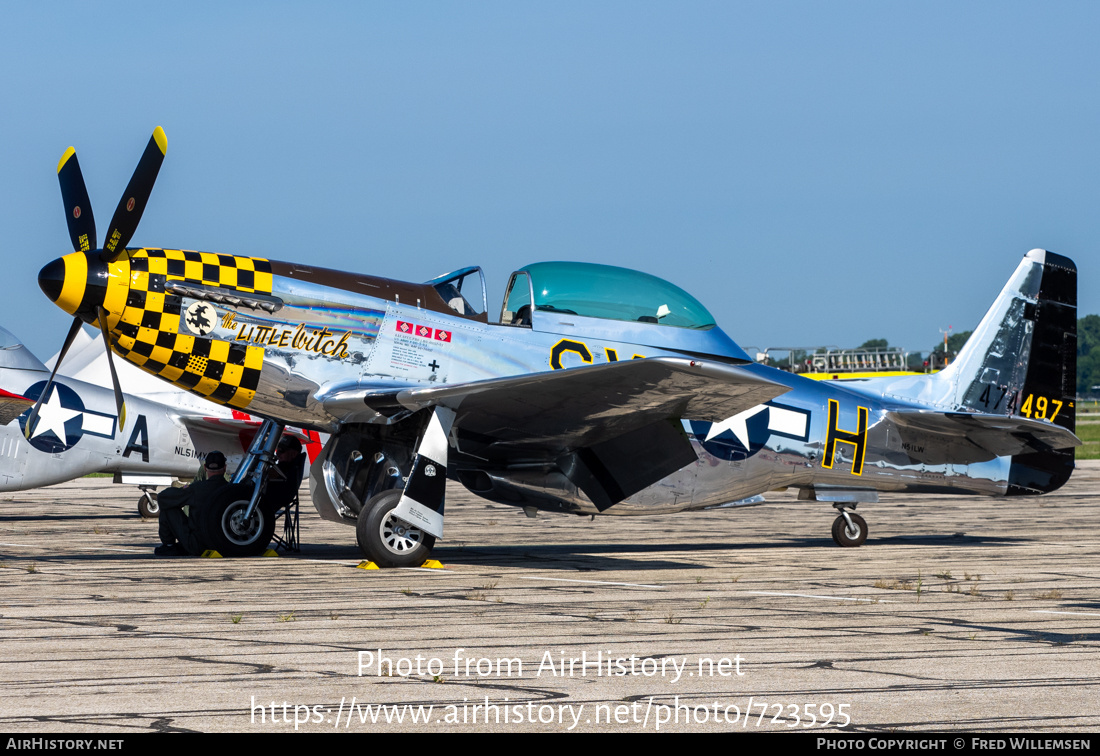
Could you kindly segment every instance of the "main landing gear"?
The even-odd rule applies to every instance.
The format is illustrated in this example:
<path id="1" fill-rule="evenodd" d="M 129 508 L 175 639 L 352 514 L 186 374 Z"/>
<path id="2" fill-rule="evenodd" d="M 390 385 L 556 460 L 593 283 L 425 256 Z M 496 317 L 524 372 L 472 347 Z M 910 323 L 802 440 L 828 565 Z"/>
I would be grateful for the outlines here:
<path id="1" fill-rule="evenodd" d="M 203 511 L 201 525 L 207 545 L 227 557 L 259 556 L 267 549 L 275 529 L 275 510 L 262 502 L 269 468 L 274 464 L 274 451 L 283 431 L 283 425 L 270 420 L 265 420 L 255 437 L 247 455 L 234 474 L 230 484 L 222 487 Z"/>
<path id="2" fill-rule="evenodd" d="M 275 530 L 275 512 L 261 502 L 251 507 L 254 488 L 253 484 L 229 484 L 221 488 L 214 497 L 205 514 L 205 530 L 207 543 L 215 550 L 227 557 L 256 556 L 264 552 L 271 540 Z"/>
<path id="3" fill-rule="evenodd" d="M 866 541 L 868 533 L 867 523 L 862 517 L 853 511 L 849 511 L 841 505 L 833 505 L 841 513 L 834 521 L 832 528 L 832 536 L 837 545 L 844 547 L 858 547 Z"/>
<path id="4" fill-rule="evenodd" d="M 356 529 L 357 541 L 364 555 L 381 567 L 415 567 L 421 565 L 428 557 L 435 543 L 435 538 L 418 527 L 394 516 L 393 512 L 402 497 L 402 489 L 390 489 L 375 495 L 364 504 L 358 517 Z"/>
<path id="5" fill-rule="evenodd" d="M 450 408 L 436 406 L 419 424 L 411 464 L 401 463 L 408 455 L 385 450 L 381 445 L 371 448 L 364 446 L 348 455 L 344 474 L 345 484 L 341 499 L 350 499 L 355 506 L 348 509 L 358 512 L 356 523 L 357 542 L 365 557 L 380 567 L 418 567 L 426 561 L 437 539 L 443 535 L 445 489 L 447 477 L 448 437 L 455 414 Z M 374 485 L 350 487 L 357 476 L 364 476 Z M 370 470 L 358 469 L 373 450 L 373 461 Z"/>

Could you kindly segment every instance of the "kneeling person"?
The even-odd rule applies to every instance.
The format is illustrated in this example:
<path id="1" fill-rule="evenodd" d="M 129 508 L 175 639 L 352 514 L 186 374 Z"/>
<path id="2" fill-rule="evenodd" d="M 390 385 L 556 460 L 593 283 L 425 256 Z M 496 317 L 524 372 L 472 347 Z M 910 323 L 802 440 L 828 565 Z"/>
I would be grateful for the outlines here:
<path id="1" fill-rule="evenodd" d="M 212 451 L 207 455 L 204 466 L 206 478 L 182 488 L 170 488 L 163 491 L 157 496 L 160 507 L 159 520 L 159 533 L 162 544 L 153 551 L 160 556 L 200 555 L 208 548 L 203 542 L 202 532 L 198 523 L 203 509 L 209 505 L 219 488 L 227 484 L 225 476 L 226 468 L 226 456 L 219 451 Z"/>

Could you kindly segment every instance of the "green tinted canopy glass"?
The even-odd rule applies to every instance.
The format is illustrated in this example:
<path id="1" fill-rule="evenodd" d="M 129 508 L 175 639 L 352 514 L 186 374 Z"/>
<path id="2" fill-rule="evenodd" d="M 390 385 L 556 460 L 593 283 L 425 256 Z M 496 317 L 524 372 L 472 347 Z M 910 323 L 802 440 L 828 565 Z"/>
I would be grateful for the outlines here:
<path id="1" fill-rule="evenodd" d="M 588 263 L 564 262 L 535 263 L 523 268 L 531 277 L 536 311 L 554 312 L 606 319 L 649 323 L 686 328 L 705 329 L 715 326 L 715 320 L 702 304 L 682 289 L 657 277 L 629 269 Z"/>

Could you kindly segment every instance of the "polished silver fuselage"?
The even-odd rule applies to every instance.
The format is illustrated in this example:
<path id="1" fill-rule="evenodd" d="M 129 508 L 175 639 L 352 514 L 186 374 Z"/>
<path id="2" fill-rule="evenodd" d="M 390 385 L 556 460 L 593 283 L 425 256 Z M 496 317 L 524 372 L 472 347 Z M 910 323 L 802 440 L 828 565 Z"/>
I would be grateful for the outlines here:
<path id="1" fill-rule="evenodd" d="M 229 320 L 222 316 L 211 337 L 265 346 L 263 368 L 250 412 L 336 433 L 360 423 L 386 424 L 391 421 L 359 400 L 350 408 L 346 397 L 417 387 L 471 382 L 641 357 L 699 355 L 708 359 L 745 360 L 746 354 L 718 328 L 695 330 L 642 323 L 626 323 L 535 311 L 530 327 L 491 323 L 418 307 L 416 302 L 388 301 L 296 277 L 275 275 L 272 291 L 284 304 L 276 313 L 237 310 Z M 790 387 L 788 392 L 746 414 L 748 418 L 710 437 L 713 424 L 685 419 L 682 424 L 697 454 L 697 461 L 601 513 L 634 514 L 682 511 L 742 502 L 771 490 L 796 486 L 814 490 L 816 500 L 860 501 L 876 490 L 1001 494 L 1005 492 L 1008 458 L 965 464 L 918 462 L 910 456 L 886 415 L 887 409 L 924 406 L 896 395 L 888 398 L 876 382 L 819 382 L 754 363 L 744 368 Z M 489 472 L 499 496 L 489 489 L 476 491 L 485 497 L 516 505 L 583 514 L 598 513 L 588 498 L 562 475 L 539 470 L 515 469 Z M 860 474 L 853 474 L 854 444 L 837 443 L 831 467 L 823 465 L 830 398 L 838 404 L 837 428 L 855 432 L 861 406 L 868 414 L 863 458 Z M 349 521 L 335 510 L 336 492 L 324 482 L 325 453 L 313 467 L 314 502 L 327 519 Z M 940 380 L 933 376 L 919 376 L 924 383 Z M 341 398 L 327 405 L 328 396 Z"/>

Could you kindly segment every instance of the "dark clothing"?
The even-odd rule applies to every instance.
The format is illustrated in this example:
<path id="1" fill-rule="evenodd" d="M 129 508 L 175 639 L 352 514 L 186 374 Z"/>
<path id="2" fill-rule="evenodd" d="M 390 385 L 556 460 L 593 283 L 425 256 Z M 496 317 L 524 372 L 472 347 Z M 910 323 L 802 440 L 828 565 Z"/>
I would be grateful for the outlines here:
<path id="1" fill-rule="evenodd" d="M 303 479 L 305 455 L 300 453 L 294 459 L 283 462 L 278 462 L 270 468 L 263 500 L 266 505 L 270 507 L 271 511 L 276 511 L 288 505 L 297 493 Z"/>
<path id="2" fill-rule="evenodd" d="M 202 510 L 210 504 L 218 489 L 227 484 L 224 474 L 213 478 L 196 482 L 184 488 L 169 488 L 161 492 L 157 498 L 160 507 L 159 522 L 159 535 L 163 544 L 179 543 L 189 554 L 198 555 L 207 549 L 198 519 Z M 182 511 L 185 506 L 189 506 L 189 514 Z"/>

